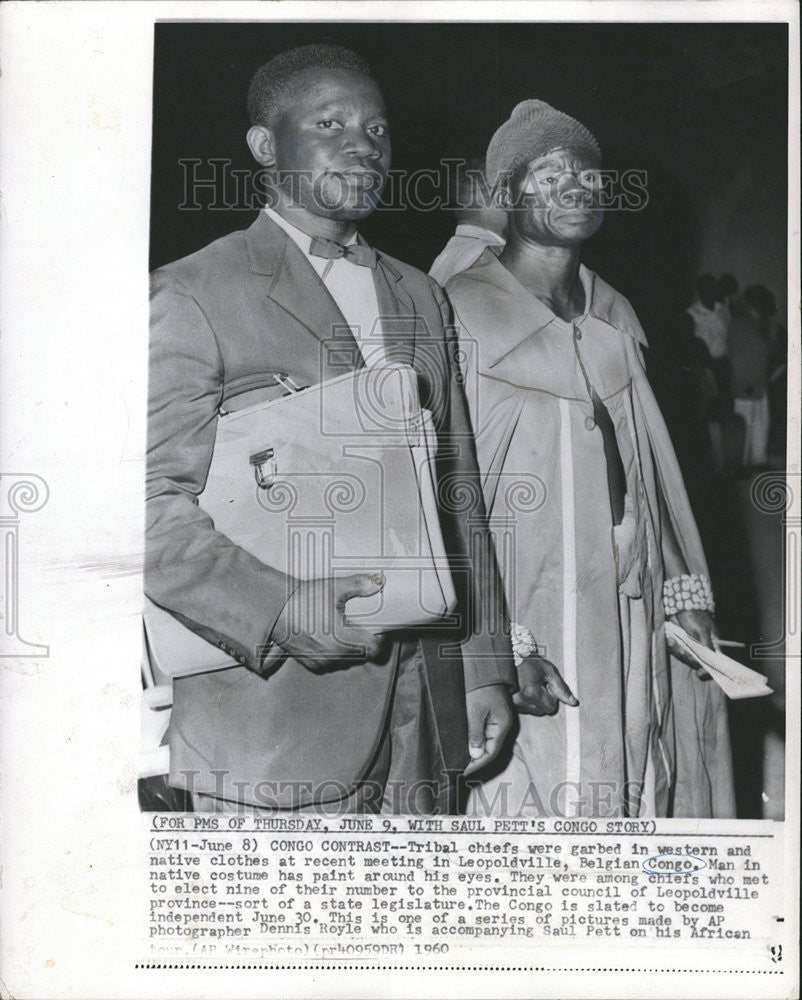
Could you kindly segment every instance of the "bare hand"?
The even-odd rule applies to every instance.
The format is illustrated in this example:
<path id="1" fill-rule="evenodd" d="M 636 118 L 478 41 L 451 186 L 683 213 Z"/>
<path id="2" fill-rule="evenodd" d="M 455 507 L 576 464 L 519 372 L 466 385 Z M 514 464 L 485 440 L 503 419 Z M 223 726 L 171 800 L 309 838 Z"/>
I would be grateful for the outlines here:
<path id="1" fill-rule="evenodd" d="M 470 762 L 463 773 L 467 776 L 484 767 L 497 757 L 511 728 L 513 716 L 506 687 L 502 685 L 488 685 L 466 693 Z"/>
<path id="2" fill-rule="evenodd" d="M 383 574 L 360 573 L 340 578 L 324 578 L 301 583 L 290 596 L 277 620 L 271 637 L 274 644 L 263 660 L 261 673 L 266 674 L 276 667 L 285 656 L 290 656 L 311 671 L 316 672 L 344 665 L 351 665 L 375 658 L 380 650 L 382 638 L 360 627 L 349 624 L 345 617 L 345 604 L 351 597 L 372 595 L 381 591 L 385 582 Z"/>
<path id="3" fill-rule="evenodd" d="M 713 651 L 715 647 L 713 640 L 718 635 L 713 617 L 709 612 L 693 609 L 681 611 L 669 618 L 673 622 L 686 631 L 690 636 Z M 705 680 L 710 680 L 710 674 L 703 670 L 696 661 L 691 658 L 681 646 L 675 645 L 669 638 L 668 643 L 671 653 L 689 666 L 696 670 L 699 678 Z"/>
<path id="4" fill-rule="evenodd" d="M 529 656 L 524 658 L 518 668 L 519 691 L 513 695 L 513 702 L 518 712 L 537 716 L 552 715 L 557 711 L 560 702 L 575 708 L 580 703 L 565 682 L 556 666 L 547 659 L 537 656 Z"/>

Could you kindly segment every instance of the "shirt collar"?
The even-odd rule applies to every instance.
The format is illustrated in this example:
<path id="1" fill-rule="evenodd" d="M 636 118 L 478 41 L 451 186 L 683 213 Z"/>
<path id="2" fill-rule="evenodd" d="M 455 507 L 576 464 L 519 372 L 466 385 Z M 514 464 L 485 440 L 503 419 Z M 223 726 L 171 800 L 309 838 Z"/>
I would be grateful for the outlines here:
<path id="1" fill-rule="evenodd" d="M 296 244 L 303 253 L 308 257 L 310 256 L 310 248 L 312 237 L 288 221 L 271 207 L 265 207 L 263 210 L 267 216 L 285 232 Z M 350 245 L 355 242 L 358 234 L 354 233 L 343 245 Z"/>
<path id="2" fill-rule="evenodd" d="M 460 224 L 456 226 L 455 235 L 481 239 L 486 242 L 490 242 L 500 245 L 505 245 L 505 240 L 494 231 L 490 229 L 471 224 Z"/>

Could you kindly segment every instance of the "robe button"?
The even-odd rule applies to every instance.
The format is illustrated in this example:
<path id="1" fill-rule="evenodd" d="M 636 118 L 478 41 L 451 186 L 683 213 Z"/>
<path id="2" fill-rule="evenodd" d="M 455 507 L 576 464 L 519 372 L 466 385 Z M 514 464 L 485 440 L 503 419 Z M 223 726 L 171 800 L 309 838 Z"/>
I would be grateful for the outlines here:
<path id="1" fill-rule="evenodd" d="M 575 336 L 576 340 L 581 340 L 582 338 L 582 331 L 578 329 L 575 329 Z"/>
<path id="2" fill-rule="evenodd" d="M 596 427 L 596 421 L 593 417 L 589 416 L 584 420 L 585 428 L 589 431 L 593 431 Z"/>

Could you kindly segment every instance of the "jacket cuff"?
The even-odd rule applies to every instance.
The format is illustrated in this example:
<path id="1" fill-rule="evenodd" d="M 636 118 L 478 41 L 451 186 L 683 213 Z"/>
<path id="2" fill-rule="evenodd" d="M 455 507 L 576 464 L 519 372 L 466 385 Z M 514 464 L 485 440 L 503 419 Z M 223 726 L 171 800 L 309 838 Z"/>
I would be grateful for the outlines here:
<path id="1" fill-rule="evenodd" d="M 517 674 L 509 641 L 501 642 L 488 636 L 475 636 L 462 644 L 462 653 L 465 688 L 468 692 L 482 687 L 501 684 L 506 686 L 513 692 L 518 690 Z"/>
<path id="2" fill-rule="evenodd" d="M 240 664 L 255 672 L 260 672 L 263 659 L 272 642 L 272 636 L 277 620 L 298 584 L 297 580 L 270 567 L 246 575 L 241 586 L 222 588 L 213 594 L 203 588 L 187 593 L 190 587 L 170 589 L 164 582 L 168 574 L 157 567 L 146 573 L 146 594 L 153 602 L 166 610 L 183 625 Z"/>
<path id="3" fill-rule="evenodd" d="M 294 585 L 288 588 L 286 599 L 276 612 L 268 626 L 262 642 L 257 649 L 254 665 L 246 664 L 260 674 L 264 659 L 270 649 L 288 636 L 289 632 L 283 635 L 277 635 L 277 622 L 287 604 L 302 582 L 297 580 Z"/>

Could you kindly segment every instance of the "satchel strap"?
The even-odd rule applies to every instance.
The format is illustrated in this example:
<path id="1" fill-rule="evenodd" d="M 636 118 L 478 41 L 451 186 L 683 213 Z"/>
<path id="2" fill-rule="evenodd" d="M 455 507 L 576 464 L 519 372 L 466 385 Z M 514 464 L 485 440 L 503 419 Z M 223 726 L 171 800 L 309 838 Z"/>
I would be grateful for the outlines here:
<path id="1" fill-rule="evenodd" d="M 218 409 L 218 415 L 222 416 L 232 411 L 232 407 L 228 405 L 231 401 L 253 392 L 266 389 L 279 389 L 274 395 L 258 400 L 262 402 L 266 402 L 302 391 L 310 386 L 298 384 L 289 374 L 282 372 L 267 372 L 237 380 L 227 386 L 222 400 Z M 234 409 L 242 409 L 241 405 Z"/>

